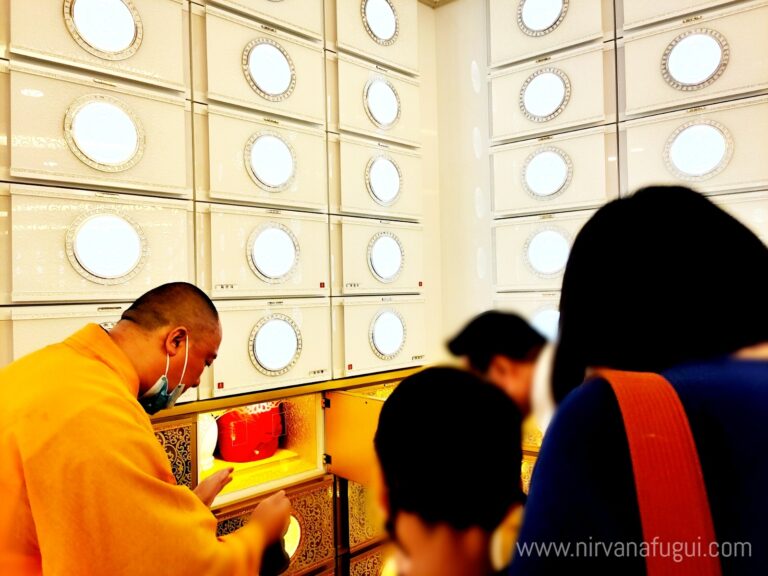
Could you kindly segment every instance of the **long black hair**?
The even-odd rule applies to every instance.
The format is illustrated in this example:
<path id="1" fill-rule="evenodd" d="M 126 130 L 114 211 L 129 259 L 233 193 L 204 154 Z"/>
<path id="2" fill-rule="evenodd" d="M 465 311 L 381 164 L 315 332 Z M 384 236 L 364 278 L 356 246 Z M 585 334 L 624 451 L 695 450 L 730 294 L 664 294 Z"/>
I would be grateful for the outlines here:
<path id="1" fill-rule="evenodd" d="M 701 195 L 685 187 L 657 187 L 642 188 L 632 196 L 614 201 L 601 208 L 585 225 L 575 240 L 565 272 L 560 307 L 560 338 L 553 371 L 553 389 L 556 402 L 560 402 L 567 393 L 583 381 L 586 367 L 595 366 L 629 370 L 658 372 L 679 363 L 727 354 L 746 346 L 768 340 L 768 249 L 749 229 Z"/>

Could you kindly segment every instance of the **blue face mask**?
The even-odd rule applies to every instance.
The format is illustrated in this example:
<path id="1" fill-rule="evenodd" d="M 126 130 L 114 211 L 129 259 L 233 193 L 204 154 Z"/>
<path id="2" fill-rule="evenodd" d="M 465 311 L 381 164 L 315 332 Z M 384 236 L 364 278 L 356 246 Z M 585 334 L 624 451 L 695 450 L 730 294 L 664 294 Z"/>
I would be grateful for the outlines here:
<path id="1" fill-rule="evenodd" d="M 185 360 L 181 377 L 179 382 L 171 392 L 168 391 L 168 382 L 167 375 L 169 367 L 170 357 L 167 353 L 165 374 L 161 376 L 153 386 L 139 398 L 139 402 L 146 412 L 151 415 L 156 413 L 161 410 L 173 407 L 185 388 L 183 381 L 187 365 L 189 345 L 187 335 L 185 349 Z"/>

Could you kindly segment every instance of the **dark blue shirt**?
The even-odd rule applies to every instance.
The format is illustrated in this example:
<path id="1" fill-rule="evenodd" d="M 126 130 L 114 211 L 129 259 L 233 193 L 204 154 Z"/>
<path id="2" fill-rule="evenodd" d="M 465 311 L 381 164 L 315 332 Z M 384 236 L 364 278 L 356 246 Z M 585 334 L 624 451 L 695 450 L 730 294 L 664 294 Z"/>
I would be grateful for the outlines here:
<path id="1" fill-rule="evenodd" d="M 521 533 L 510 575 L 560 574 L 577 568 L 579 573 L 633 575 L 645 574 L 645 559 L 634 551 L 642 549 L 642 532 L 626 435 L 615 396 L 606 381 L 596 379 L 575 389 L 562 403 L 547 432 L 534 472 Z M 768 362 L 721 359 L 677 367 L 664 373 L 676 390 L 686 410 L 701 463 L 721 554 L 723 574 L 768 575 Z M 678 550 L 679 554 L 695 553 L 690 547 Z M 674 550 L 657 549 L 658 553 L 674 554 Z"/>

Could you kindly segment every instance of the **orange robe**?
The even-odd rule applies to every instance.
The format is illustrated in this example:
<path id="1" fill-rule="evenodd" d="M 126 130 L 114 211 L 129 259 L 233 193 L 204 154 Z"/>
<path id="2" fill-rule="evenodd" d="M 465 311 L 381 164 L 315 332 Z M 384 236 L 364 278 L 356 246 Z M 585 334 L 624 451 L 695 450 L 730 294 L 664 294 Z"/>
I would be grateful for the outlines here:
<path id="1" fill-rule="evenodd" d="M 0 371 L 0 576 L 47 575 L 105 576 L 120 575 L 184 576 L 257 575 L 265 540 L 260 526 L 254 522 L 224 538 L 217 538 L 214 514 L 187 488 L 176 484 L 167 456 L 155 437 L 150 420 L 137 401 L 139 379 L 128 358 L 99 326 L 92 323 L 60 343 L 21 358 Z"/>

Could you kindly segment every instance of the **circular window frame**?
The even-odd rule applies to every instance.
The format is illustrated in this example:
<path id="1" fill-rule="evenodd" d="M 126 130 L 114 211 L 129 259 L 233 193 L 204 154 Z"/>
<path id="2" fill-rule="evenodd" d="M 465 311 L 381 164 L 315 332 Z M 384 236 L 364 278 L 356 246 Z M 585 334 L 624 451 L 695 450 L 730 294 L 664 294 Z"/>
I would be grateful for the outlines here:
<path id="1" fill-rule="evenodd" d="M 707 28 L 696 28 L 682 33 L 673 39 L 667 46 L 663 54 L 661 61 L 661 68 L 663 79 L 673 88 L 680 91 L 696 91 L 707 87 L 714 83 L 723 74 L 726 69 L 730 59 L 730 46 L 724 35 L 714 30 Z M 719 45 L 721 49 L 721 60 L 719 65 L 711 75 L 701 82 L 694 84 L 689 84 L 678 81 L 674 78 L 669 70 L 669 59 L 673 50 L 678 45 L 686 38 L 697 34 L 706 35 L 714 39 Z"/>
<path id="2" fill-rule="evenodd" d="M 529 0 L 519 0 L 517 10 L 517 23 L 520 30 L 525 34 L 532 37 L 542 37 L 554 31 L 562 22 L 566 16 L 568 11 L 570 0 L 563 0 L 563 7 L 557 20 L 551 25 L 545 29 L 541 30 L 535 30 L 528 27 L 523 20 L 522 14 L 525 3 Z"/>
<path id="3" fill-rule="evenodd" d="M 97 208 L 80 215 L 68 226 L 65 236 L 65 251 L 69 262 L 73 269 L 82 277 L 94 283 L 106 286 L 112 286 L 126 283 L 138 275 L 145 265 L 149 252 L 146 234 L 138 223 L 121 211 L 108 208 Z M 78 259 L 74 248 L 75 240 L 79 232 L 86 223 L 94 218 L 105 215 L 115 216 L 125 221 L 132 227 L 139 237 L 141 248 L 140 256 L 137 262 L 129 272 L 121 276 L 113 278 L 104 278 L 92 273 L 83 266 Z"/>
<path id="4" fill-rule="evenodd" d="M 709 180 L 722 172 L 729 164 L 734 152 L 734 140 L 726 126 L 721 123 L 714 120 L 704 119 L 687 121 L 675 129 L 666 140 L 663 152 L 663 157 L 666 168 L 672 175 L 681 180 L 693 182 L 697 182 Z M 713 169 L 705 174 L 696 176 L 685 173 L 677 168 L 671 158 L 671 148 L 678 136 L 687 129 L 697 125 L 706 125 L 711 126 L 718 130 L 723 135 L 726 145 L 726 152 L 719 164 Z"/>
<path id="5" fill-rule="evenodd" d="M 562 276 L 567 266 L 567 259 L 562 268 L 555 272 L 551 273 L 542 273 L 534 267 L 529 257 L 529 248 L 533 240 L 541 233 L 549 231 L 556 232 L 565 238 L 569 244 L 569 255 L 573 245 L 573 236 L 559 226 L 553 225 L 547 225 L 538 228 L 526 238 L 523 249 L 524 261 L 530 272 L 542 279 L 554 279 Z"/>
<path id="6" fill-rule="evenodd" d="M 402 105 L 400 97 L 394 85 L 387 78 L 381 77 L 376 77 L 368 80 L 365 85 L 363 92 L 363 107 L 370 121 L 377 127 L 383 130 L 388 130 L 394 127 L 399 121 L 401 117 Z M 382 124 L 377 120 L 369 108 L 368 101 L 368 92 L 371 86 L 378 81 L 383 82 L 389 86 L 395 96 L 397 103 L 397 114 L 394 120 L 389 124 Z"/>
<path id="7" fill-rule="evenodd" d="M 381 231 L 372 236 L 368 243 L 367 252 L 367 261 L 369 269 L 376 280 L 385 284 L 389 284 L 398 280 L 401 275 L 405 265 L 406 260 L 406 256 L 404 248 L 400 240 L 393 232 L 387 231 Z M 397 244 L 400 250 L 401 256 L 401 264 L 399 269 L 393 277 L 386 279 L 381 276 L 376 272 L 372 262 L 372 252 L 375 244 L 381 237 L 388 237 L 394 240 Z"/>
<path id="8" fill-rule="evenodd" d="M 301 355 L 303 344 L 303 340 L 301 332 L 298 326 L 293 319 L 286 315 L 281 313 L 272 313 L 261 318 L 256 324 L 251 332 L 248 343 L 248 349 L 249 357 L 254 367 L 262 374 L 269 377 L 276 377 L 284 375 L 293 368 Z M 282 320 L 289 324 L 294 331 L 297 339 L 297 349 L 291 361 L 284 368 L 277 370 L 269 370 L 260 364 L 253 349 L 257 335 L 260 329 L 272 320 Z"/>
<path id="9" fill-rule="evenodd" d="M 146 139 L 143 125 L 137 115 L 125 104 L 121 100 L 105 94 L 88 94 L 75 99 L 66 110 L 64 121 L 64 134 L 65 140 L 71 152 L 82 162 L 92 168 L 102 172 L 115 173 L 127 170 L 139 163 L 143 156 L 146 148 Z M 78 145 L 72 132 L 72 126 L 77 113 L 89 103 L 105 102 L 117 107 L 125 113 L 132 122 L 137 133 L 137 143 L 133 156 L 128 160 L 119 164 L 107 164 L 96 161 L 89 157 Z"/>
<path id="10" fill-rule="evenodd" d="M 374 354 L 381 360 L 388 361 L 397 357 L 403 351 L 407 338 L 407 326 L 405 320 L 398 310 L 392 308 L 385 308 L 379 310 L 371 321 L 369 328 L 369 344 Z M 398 349 L 394 352 L 390 354 L 385 354 L 378 350 L 374 341 L 374 329 L 377 321 L 384 313 L 392 313 L 397 316 L 401 323 L 403 328 L 403 339 Z"/>
<path id="11" fill-rule="evenodd" d="M 245 78 L 252 90 L 261 97 L 270 102 L 281 102 L 289 98 L 295 90 L 297 80 L 296 69 L 293 61 L 288 52 L 277 42 L 267 37 L 259 37 L 249 42 L 244 48 L 242 58 L 242 67 Z M 288 88 L 282 93 L 277 95 L 269 94 L 259 87 L 255 79 L 251 76 L 249 64 L 250 55 L 253 49 L 260 44 L 269 44 L 276 48 L 281 52 L 288 62 L 291 74 L 291 81 Z"/>
<path id="12" fill-rule="evenodd" d="M 246 143 L 244 150 L 244 162 L 247 173 L 253 182 L 260 188 L 265 191 L 272 193 L 276 193 L 284 191 L 290 187 L 296 178 L 296 174 L 298 169 L 298 162 L 296 153 L 294 147 L 284 138 L 277 132 L 267 130 L 258 132 L 251 136 Z M 274 187 L 267 184 L 261 181 L 256 174 L 251 164 L 251 156 L 253 147 L 258 139 L 264 136 L 271 136 L 276 138 L 283 142 L 287 147 L 292 158 L 293 166 L 293 171 L 290 178 L 284 184 Z"/>
<path id="13" fill-rule="evenodd" d="M 537 70 L 527 78 L 520 89 L 519 98 L 519 107 L 525 117 L 529 120 L 538 123 L 546 122 L 553 119 L 559 115 L 564 111 L 570 100 L 572 90 L 571 83 L 566 73 L 558 68 L 552 67 L 545 67 Z M 552 73 L 559 77 L 564 83 L 565 91 L 563 99 L 558 108 L 548 115 L 544 116 L 540 116 L 530 113 L 525 106 L 524 100 L 526 89 L 534 79 L 544 73 Z"/>
<path id="14" fill-rule="evenodd" d="M 376 154 L 369 159 L 365 169 L 365 180 L 366 188 L 371 198 L 379 205 L 385 207 L 389 207 L 395 204 L 400 198 L 402 194 L 403 178 L 402 171 L 394 158 L 387 154 Z M 389 202 L 385 202 L 376 196 L 371 181 L 371 171 L 375 162 L 380 159 L 384 159 L 392 163 L 398 174 L 398 191 L 394 198 Z"/>
<path id="15" fill-rule="evenodd" d="M 392 10 L 395 20 L 395 32 L 391 39 L 386 40 L 382 39 L 375 34 L 368 23 L 365 12 L 366 6 L 369 0 L 361 0 L 361 17 L 364 28 L 373 41 L 382 46 L 391 46 L 398 40 L 400 29 L 399 17 L 394 5 L 391 0 L 385 0 Z"/>
<path id="16" fill-rule="evenodd" d="M 93 46 L 81 35 L 74 20 L 74 10 L 77 0 L 64 0 L 63 7 L 63 13 L 66 26 L 71 36 L 78 45 L 92 55 L 105 60 L 112 61 L 118 61 L 127 59 L 134 55 L 140 49 L 143 39 L 143 24 L 140 14 L 131 0 L 120 0 L 129 10 L 133 18 L 135 29 L 134 38 L 129 47 L 117 52 L 107 52 Z"/>
<path id="17" fill-rule="evenodd" d="M 298 267 L 301 255 L 299 242 L 292 230 L 283 224 L 278 222 L 270 221 L 257 226 L 251 233 L 248 238 L 246 245 L 246 258 L 251 271 L 261 280 L 269 284 L 280 284 L 284 282 L 293 275 L 295 271 Z M 259 270 L 253 259 L 253 245 L 255 241 L 261 233 L 270 228 L 275 228 L 280 230 L 287 234 L 293 243 L 295 251 L 295 256 L 293 266 L 285 274 L 278 278 L 274 278 L 267 276 Z"/>
<path id="18" fill-rule="evenodd" d="M 521 180 L 523 188 L 530 196 L 538 201 L 546 202 L 554 199 L 560 196 L 566 191 L 572 180 L 573 176 L 573 163 L 569 155 L 563 150 L 554 146 L 544 146 L 534 150 L 525 160 L 521 172 Z M 556 153 L 565 162 L 567 172 L 565 181 L 560 188 L 551 194 L 542 196 L 536 193 L 530 188 L 526 179 L 526 172 L 531 162 L 540 154 L 547 152 Z"/>

